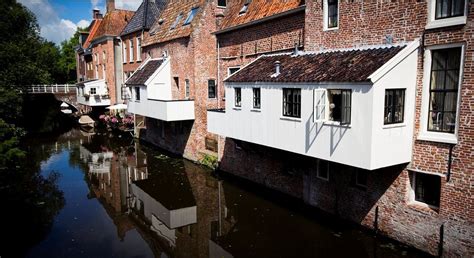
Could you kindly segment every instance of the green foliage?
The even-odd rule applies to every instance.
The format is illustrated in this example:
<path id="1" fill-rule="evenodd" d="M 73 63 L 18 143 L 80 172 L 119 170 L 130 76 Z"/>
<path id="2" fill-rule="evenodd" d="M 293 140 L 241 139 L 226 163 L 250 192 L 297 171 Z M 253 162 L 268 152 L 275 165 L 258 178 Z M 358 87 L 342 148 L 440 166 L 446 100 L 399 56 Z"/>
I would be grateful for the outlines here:
<path id="1" fill-rule="evenodd" d="M 57 65 L 60 71 L 62 76 L 61 81 L 69 83 L 75 83 L 77 78 L 76 69 L 76 56 L 74 48 L 79 45 L 79 40 L 81 28 L 78 28 L 75 34 L 68 40 L 61 43 L 61 48 L 60 57 Z"/>
<path id="2" fill-rule="evenodd" d="M 218 159 L 217 157 L 213 155 L 205 154 L 203 158 L 201 159 L 200 163 L 205 166 L 209 167 L 213 169 L 216 169 L 218 165 Z"/>
<path id="3" fill-rule="evenodd" d="M 7 168 L 15 166 L 15 164 L 18 164 L 21 159 L 24 158 L 25 154 L 18 146 L 19 144 L 19 137 L 23 136 L 24 132 L 20 129 L 19 129 L 12 125 L 6 123 L 4 120 L 0 119 L 0 171 Z"/>

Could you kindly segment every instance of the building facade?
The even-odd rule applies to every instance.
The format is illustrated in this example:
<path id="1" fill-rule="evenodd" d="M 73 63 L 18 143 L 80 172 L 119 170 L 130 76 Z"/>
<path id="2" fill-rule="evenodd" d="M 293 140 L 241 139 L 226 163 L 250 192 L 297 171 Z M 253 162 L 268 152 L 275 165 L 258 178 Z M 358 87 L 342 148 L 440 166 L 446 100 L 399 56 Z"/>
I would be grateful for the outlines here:
<path id="1" fill-rule="evenodd" d="M 306 1 L 304 25 L 304 53 L 293 52 L 285 54 L 269 54 L 255 60 L 225 80 L 225 111 L 208 111 L 208 131 L 227 137 L 219 149 L 220 169 L 300 198 L 309 204 L 376 230 L 380 233 L 430 253 L 452 256 L 473 256 L 473 244 L 472 167 L 474 163 L 472 129 L 469 125 L 472 115 L 472 16 L 473 8 L 469 1 L 444 1 L 440 0 L 412 3 L 364 2 L 350 3 L 335 1 Z"/>

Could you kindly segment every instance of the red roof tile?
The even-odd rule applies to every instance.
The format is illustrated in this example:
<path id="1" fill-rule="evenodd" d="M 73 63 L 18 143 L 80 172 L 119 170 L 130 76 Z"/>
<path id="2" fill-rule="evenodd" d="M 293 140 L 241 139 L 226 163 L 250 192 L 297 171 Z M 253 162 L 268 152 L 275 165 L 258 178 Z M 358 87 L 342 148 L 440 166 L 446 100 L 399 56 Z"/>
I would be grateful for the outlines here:
<path id="1" fill-rule="evenodd" d="M 222 30 L 247 23 L 271 16 L 291 10 L 303 5 L 304 5 L 305 1 L 301 0 L 236 0 L 234 1 L 228 1 L 226 10 L 220 28 Z M 250 2 L 247 10 L 244 14 L 240 14 L 240 11 L 246 2 Z"/>
<path id="2" fill-rule="evenodd" d="M 134 13 L 133 11 L 124 10 L 116 9 L 116 10 L 106 13 L 101 23 L 97 30 L 96 35 L 91 39 L 93 40 L 97 39 L 103 36 L 119 36 L 122 31 L 127 24 L 131 19 Z"/>
<path id="3" fill-rule="evenodd" d="M 158 19 L 155 22 L 150 30 L 150 36 L 145 38 L 143 45 L 145 46 L 184 37 L 190 36 L 194 28 L 197 24 L 202 14 L 202 11 L 207 1 L 205 0 L 170 0 Z M 188 15 L 189 11 L 195 7 L 199 7 L 199 9 L 191 23 L 187 25 L 183 25 Z M 183 14 L 179 22 L 174 29 L 171 29 L 172 26 L 179 14 Z M 164 21 L 160 24 L 159 20 Z"/>
<path id="4" fill-rule="evenodd" d="M 394 47 L 376 48 L 371 49 L 338 51 L 296 55 L 288 54 L 281 55 L 263 56 L 243 68 L 228 78 L 225 82 L 369 82 L 368 77 L 403 49 L 403 45 Z M 275 72 L 275 62 L 280 61 L 280 74 L 277 76 L 272 76 Z"/>
<path id="5" fill-rule="evenodd" d="M 93 38 L 95 37 L 97 30 L 100 25 L 102 21 L 101 19 L 95 19 L 97 20 L 93 20 L 90 26 L 89 33 L 88 37 L 87 38 L 83 45 L 84 50 L 85 49 L 88 48 L 92 39 Z"/>

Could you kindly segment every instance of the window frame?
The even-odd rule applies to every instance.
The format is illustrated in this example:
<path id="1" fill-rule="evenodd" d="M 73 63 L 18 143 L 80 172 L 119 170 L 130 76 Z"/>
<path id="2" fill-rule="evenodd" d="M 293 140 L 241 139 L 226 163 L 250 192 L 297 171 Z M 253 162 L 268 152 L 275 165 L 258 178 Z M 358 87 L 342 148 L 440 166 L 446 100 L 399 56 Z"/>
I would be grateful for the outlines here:
<path id="1" fill-rule="evenodd" d="M 340 125 L 346 125 L 346 126 L 351 124 L 352 112 L 352 89 L 348 89 L 336 88 L 332 89 L 331 87 L 331 89 L 327 89 L 327 94 L 326 92 L 328 102 L 326 107 L 330 107 L 329 96 L 330 98 L 331 91 L 340 91 L 341 97 L 341 108 L 340 113 L 341 111 L 340 117 L 341 115 L 340 121 L 336 120 L 330 120 L 331 115 L 331 111 L 330 108 L 328 108 L 327 113 L 327 120 L 334 123 L 338 123 Z M 349 105 L 348 107 L 344 105 L 344 94 L 345 92 L 349 92 Z M 343 118 L 347 118 L 345 111 L 347 111 L 345 110 L 349 109 L 349 115 L 347 120 Z"/>
<path id="2" fill-rule="evenodd" d="M 428 0 L 428 15 L 427 19 L 428 19 L 425 29 L 434 29 L 444 27 L 460 25 L 464 25 L 467 23 L 468 5 L 469 1 L 465 0 L 464 1 L 464 10 L 463 15 L 438 19 L 436 17 L 437 4 L 437 0 Z"/>
<path id="3" fill-rule="evenodd" d="M 217 2 L 217 7 L 224 8 L 228 7 L 227 6 L 227 0 L 219 0 Z M 219 4 L 221 3 L 221 1 L 225 2 L 224 3 L 224 5 Z"/>
<path id="4" fill-rule="evenodd" d="M 185 20 L 182 26 L 185 26 L 191 24 L 191 23 L 199 10 L 199 7 L 193 7 L 188 13 L 188 15 Z"/>
<path id="5" fill-rule="evenodd" d="M 134 62 L 134 38 L 131 38 L 129 41 L 129 62 L 132 63 Z"/>
<path id="6" fill-rule="evenodd" d="M 141 98 L 140 92 L 140 88 L 139 86 L 135 86 L 134 89 L 134 98 L 135 102 L 140 102 Z"/>
<path id="7" fill-rule="evenodd" d="M 419 171 L 410 171 L 410 185 L 409 198 L 409 202 L 413 204 L 419 205 L 430 208 L 435 210 L 439 210 L 441 204 L 442 184 L 441 179 L 442 181 L 442 176 L 434 173 L 427 173 Z M 417 195 L 417 189 L 416 191 L 417 186 L 416 181 L 417 174 L 421 174 L 427 176 L 429 176 L 438 177 L 440 181 L 439 190 L 439 197 L 438 206 L 436 206 L 422 201 L 424 200 L 417 200 L 416 193 Z"/>
<path id="8" fill-rule="evenodd" d="M 465 43 L 452 43 L 454 44 L 437 45 L 426 47 L 424 52 L 423 77 L 422 99 L 420 132 L 417 139 L 427 141 L 455 144 L 458 144 L 458 129 L 459 131 L 461 92 L 462 88 L 465 57 Z M 428 118 L 429 112 L 428 112 L 430 101 L 429 97 L 430 97 L 429 91 L 431 86 L 431 79 L 432 53 L 435 50 L 451 48 L 455 48 L 460 47 L 462 48 L 461 53 L 459 75 L 457 99 L 456 116 L 456 123 L 454 133 L 450 133 L 431 131 L 427 130 L 429 121 Z"/>
<path id="9" fill-rule="evenodd" d="M 174 30 L 177 27 L 183 16 L 183 15 L 182 11 L 181 14 L 180 12 L 171 26 L 170 25 L 170 30 Z"/>
<path id="10" fill-rule="evenodd" d="M 385 89 L 384 113 L 384 125 L 386 125 L 399 124 L 404 123 L 405 107 L 406 99 L 406 88 L 392 88 L 388 89 Z M 392 105 L 389 107 L 387 104 L 387 93 L 390 92 L 396 92 L 399 91 L 403 93 L 402 96 L 402 104 L 397 106 L 400 106 L 401 110 L 401 120 L 397 121 L 395 121 L 395 112 L 396 106 Z M 388 107 L 392 113 L 392 121 L 390 122 L 386 122 L 386 111 Z M 392 94 L 393 99 L 391 100 L 392 104 L 394 103 L 394 100 L 396 95 Z"/>
<path id="11" fill-rule="evenodd" d="M 185 79 L 185 98 L 189 99 L 190 95 L 190 81 L 189 79 Z"/>
<path id="12" fill-rule="evenodd" d="M 282 88 L 282 116 L 285 117 L 292 118 L 296 118 L 300 119 L 301 117 L 301 108 L 302 104 L 301 103 L 302 89 L 300 88 Z M 285 94 L 286 91 L 290 91 L 291 101 L 286 100 L 285 97 L 288 94 Z M 291 107 L 291 112 L 287 112 L 289 111 L 284 107 L 288 105 L 292 106 Z M 296 102 L 294 97 L 295 93 L 300 93 L 298 98 L 298 94 L 296 94 Z M 297 110 L 296 115 L 294 111 L 295 109 L 295 105 Z M 285 115 L 285 111 L 287 111 L 286 113 Z"/>
<path id="13" fill-rule="evenodd" d="M 239 108 L 243 107 L 242 106 L 242 89 L 239 87 L 235 87 L 234 90 L 234 107 Z"/>
<path id="14" fill-rule="evenodd" d="M 96 87 L 92 87 L 90 88 L 89 89 L 89 95 L 96 95 L 97 93 L 97 88 Z M 94 92 L 95 93 L 92 92 L 93 90 Z"/>
<path id="15" fill-rule="evenodd" d="M 339 29 L 340 13 L 340 2 L 339 0 L 335 0 L 337 5 L 337 11 L 336 13 L 337 17 L 336 24 L 338 24 L 334 27 L 329 27 L 329 1 L 331 0 L 323 0 L 323 30 L 326 31 L 335 30 Z"/>
<path id="16" fill-rule="evenodd" d="M 434 19 L 437 20 L 448 19 L 457 17 L 464 16 L 466 15 L 466 11 L 464 7 L 463 9 L 463 13 L 458 15 L 454 15 L 445 17 L 437 17 L 438 9 L 438 1 L 441 1 L 439 0 L 434 0 L 435 8 Z M 451 2 L 451 8 L 455 0 L 446 0 Z M 464 1 L 464 5 L 466 4 L 466 0 L 462 0 L 460 1 Z M 445 0 L 440 0 L 443 1 Z"/>
<path id="17" fill-rule="evenodd" d="M 208 79 L 208 99 L 216 99 L 217 97 L 217 83 L 215 79 Z M 211 82 L 213 82 L 213 96 L 211 96 Z"/>
<path id="18" fill-rule="evenodd" d="M 127 50 L 127 46 L 126 41 L 123 41 L 123 62 L 124 64 L 127 63 L 127 54 L 128 54 Z"/>
<path id="19" fill-rule="evenodd" d="M 141 54 L 141 46 L 142 42 L 140 41 L 142 41 L 140 37 L 135 38 L 137 39 L 137 50 L 136 48 L 137 60 L 135 61 L 139 62 L 142 61 L 141 56 L 142 52 Z"/>
<path id="20" fill-rule="evenodd" d="M 355 168 L 354 180 L 354 184 L 355 186 L 364 190 L 367 190 L 368 186 L 368 172 L 369 171 L 358 168 Z M 359 173 L 365 173 L 365 184 L 360 183 L 359 180 Z"/>
<path id="21" fill-rule="evenodd" d="M 227 77 L 229 77 L 234 74 L 240 70 L 240 66 L 237 66 L 233 67 L 228 67 L 227 72 L 228 70 L 228 74 Z M 231 73 L 232 68 L 233 69 L 238 69 L 233 73 Z"/>
<path id="22" fill-rule="evenodd" d="M 316 174 L 317 178 L 318 178 L 325 181 L 329 181 L 330 177 L 330 162 L 326 160 L 324 160 L 318 159 L 317 164 L 317 172 Z M 320 173 L 321 167 L 321 163 L 324 163 L 322 162 L 326 163 L 326 170 L 327 176 L 325 177 L 321 176 Z"/>
<path id="23" fill-rule="evenodd" d="M 261 88 L 259 87 L 254 87 L 252 88 L 253 102 L 253 109 L 261 109 Z M 258 92 L 258 96 L 256 96 L 256 92 Z M 257 103 L 258 101 L 258 105 L 256 105 Z"/>

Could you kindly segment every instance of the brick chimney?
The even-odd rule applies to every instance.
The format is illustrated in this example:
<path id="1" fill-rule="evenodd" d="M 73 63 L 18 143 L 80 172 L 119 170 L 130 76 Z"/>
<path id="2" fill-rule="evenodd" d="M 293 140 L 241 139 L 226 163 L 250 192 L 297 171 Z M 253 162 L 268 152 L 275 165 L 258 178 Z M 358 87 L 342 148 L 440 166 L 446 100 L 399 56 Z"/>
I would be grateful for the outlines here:
<path id="1" fill-rule="evenodd" d="M 111 12 L 115 10 L 115 0 L 106 0 L 106 11 L 107 13 Z"/>
<path id="2" fill-rule="evenodd" d="M 97 19 L 101 19 L 102 17 L 102 16 L 99 9 L 93 9 L 93 15 L 92 17 L 95 21 Z"/>

